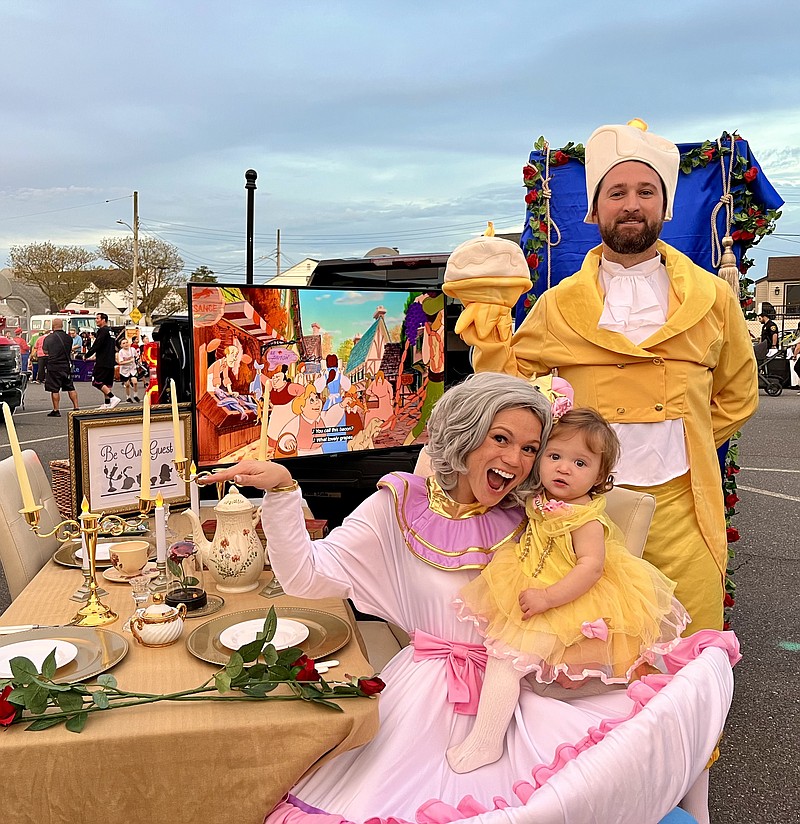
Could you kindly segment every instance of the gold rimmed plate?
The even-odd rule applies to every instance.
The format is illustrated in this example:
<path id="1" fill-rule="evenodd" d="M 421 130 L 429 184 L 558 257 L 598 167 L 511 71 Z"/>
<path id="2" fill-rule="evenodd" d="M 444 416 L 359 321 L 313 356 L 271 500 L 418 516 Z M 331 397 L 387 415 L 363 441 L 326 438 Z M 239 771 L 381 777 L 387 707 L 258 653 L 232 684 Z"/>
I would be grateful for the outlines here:
<path id="1" fill-rule="evenodd" d="M 312 659 L 318 659 L 326 657 L 345 646 L 351 638 L 351 627 L 346 620 L 324 611 L 299 607 L 275 607 L 277 617 L 290 619 L 304 624 L 309 630 L 308 638 L 300 645 L 305 653 Z M 233 651 L 222 644 L 219 635 L 226 629 L 244 621 L 256 619 L 265 619 L 269 611 L 269 607 L 231 613 L 220 616 L 205 623 L 193 631 L 187 640 L 187 650 L 201 660 L 220 665 L 227 663 Z"/>
<path id="2" fill-rule="evenodd" d="M 79 682 L 95 677 L 111 668 L 124 658 L 129 648 L 128 641 L 121 635 L 105 629 L 67 626 L 65 627 L 41 628 L 0 636 L 0 648 L 23 642 L 43 639 L 66 642 L 77 648 L 77 654 L 74 659 L 58 669 L 53 679 L 55 683 Z"/>
<path id="3" fill-rule="evenodd" d="M 80 542 L 67 541 L 57 550 L 52 557 L 54 562 L 60 565 L 73 568 L 82 568 L 82 559 L 75 554 L 80 547 Z M 111 566 L 110 558 L 96 559 L 95 565 L 97 569 L 105 569 Z M 156 556 L 156 552 L 155 547 L 151 547 L 148 559 L 152 561 Z M 109 541 L 103 543 L 113 543 Z"/>

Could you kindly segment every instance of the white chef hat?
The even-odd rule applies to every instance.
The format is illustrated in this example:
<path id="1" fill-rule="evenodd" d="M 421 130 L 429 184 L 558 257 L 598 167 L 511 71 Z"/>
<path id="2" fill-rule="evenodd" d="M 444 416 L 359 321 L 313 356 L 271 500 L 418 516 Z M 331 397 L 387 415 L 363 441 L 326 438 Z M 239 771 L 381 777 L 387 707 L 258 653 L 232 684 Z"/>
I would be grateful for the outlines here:
<path id="1" fill-rule="evenodd" d="M 665 220 L 671 220 L 679 169 L 680 157 L 679 151 L 674 143 L 647 130 L 647 124 L 637 118 L 624 125 L 603 125 L 593 132 L 586 144 L 585 157 L 585 168 L 588 208 L 584 223 L 596 223 L 592 207 L 597 190 L 603 178 L 615 166 L 626 161 L 639 161 L 653 168 L 664 183 L 666 198 Z"/>

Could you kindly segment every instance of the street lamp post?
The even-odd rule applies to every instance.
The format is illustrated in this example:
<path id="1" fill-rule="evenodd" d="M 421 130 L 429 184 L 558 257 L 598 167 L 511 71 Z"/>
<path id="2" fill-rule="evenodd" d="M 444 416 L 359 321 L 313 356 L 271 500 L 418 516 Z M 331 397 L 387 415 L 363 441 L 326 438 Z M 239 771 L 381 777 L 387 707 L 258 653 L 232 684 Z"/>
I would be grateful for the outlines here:
<path id="1" fill-rule="evenodd" d="M 246 258 L 246 283 L 253 286 L 253 273 L 254 262 L 253 255 L 254 233 L 254 194 L 256 188 L 257 171 L 250 169 L 245 172 L 247 199 L 246 230 L 247 235 Z"/>
<path id="2" fill-rule="evenodd" d="M 138 232 L 139 227 L 138 206 L 138 191 L 133 191 L 133 226 L 121 220 L 117 220 L 117 223 L 128 227 L 133 232 L 133 256 L 132 279 L 132 310 L 138 311 L 138 279 L 139 257 Z"/>

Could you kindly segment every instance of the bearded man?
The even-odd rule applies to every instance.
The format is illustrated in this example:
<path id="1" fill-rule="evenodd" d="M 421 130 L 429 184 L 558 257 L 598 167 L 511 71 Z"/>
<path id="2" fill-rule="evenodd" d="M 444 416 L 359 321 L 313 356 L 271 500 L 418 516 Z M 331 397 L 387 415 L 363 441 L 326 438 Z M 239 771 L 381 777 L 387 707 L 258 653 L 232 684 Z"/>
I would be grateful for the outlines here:
<path id="1" fill-rule="evenodd" d="M 495 371 L 528 377 L 555 370 L 574 386 L 576 405 L 593 407 L 609 420 L 621 440 L 622 456 L 614 474 L 615 483 L 655 495 L 656 511 L 643 556 L 678 584 L 675 594 L 692 616 L 689 632 L 722 628 L 727 546 L 721 478 L 716 451 L 756 410 L 758 401 L 755 359 L 739 301 L 725 281 L 694 265 L 688 257 L 658 239 L 664 221 L 671 219 L 679 167 L 679 151 L 673 143 L 630 124 L 598 127 L 586 144 L 587 222 L 598 224 L 602 244 L 588 253 L 580 271 L 544 293 L 517 332 L 513 335 L 509 310 L 530 284 L 525 258 L 517 245 L 495 237 L 470 240 L 453 251 L 446 270 L 444 292 L 460 299 L 466 307 L 456 329 L 472 347 L 475 371 Z"/>

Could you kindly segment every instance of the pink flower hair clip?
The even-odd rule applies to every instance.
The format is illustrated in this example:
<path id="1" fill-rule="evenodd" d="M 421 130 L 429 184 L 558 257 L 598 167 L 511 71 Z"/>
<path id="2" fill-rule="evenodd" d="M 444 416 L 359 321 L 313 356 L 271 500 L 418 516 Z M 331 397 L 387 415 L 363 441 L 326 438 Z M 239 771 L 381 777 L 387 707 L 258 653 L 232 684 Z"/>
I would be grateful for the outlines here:
<path id="1" fill-rule="evenodd" d="M 574 407 L 574 391 L 570 383 L 553 373 L 549 373 L 532 381 L 532 385 L 550 401 L 552 414 L 555 423 L 567 412 Z"/>

